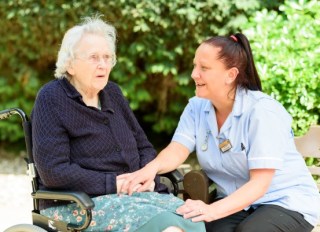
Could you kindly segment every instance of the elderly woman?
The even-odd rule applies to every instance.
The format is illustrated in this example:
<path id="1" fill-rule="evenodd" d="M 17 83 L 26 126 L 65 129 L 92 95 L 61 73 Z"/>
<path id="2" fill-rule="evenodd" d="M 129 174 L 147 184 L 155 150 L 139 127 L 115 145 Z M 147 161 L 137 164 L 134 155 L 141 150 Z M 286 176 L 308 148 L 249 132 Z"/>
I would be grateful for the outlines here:
<path id="1" fill-rule="evenodd" d="M 32 129 L 34 158 L 41 180 L 39 189 L 54 189 L 80 191 L 86 192 L 93 200 L 95 204 L 92 222 L 86 231 L 204 231 L 204 223 L 196 223 L 175 214 L 175 209 L 184 203 L 172 195 L 157 193 L 166 191 L 165 186 L 161 185 L 157 176 L 144 193 L 136 193 L 131 196 L 119 192 L 123 180 L 117 180 L 118 175 L 135 171 L 143 167 L 155 157 L 156 153 L 136 119 L 120 89 L 115 83 L 108 81 L 110 72 L 116 63 L 115 45 L 116 39 L 116 33 L 114 27 L 104 22 L 98 17 L 84 19 L 83 23 L 74 27 L 67 31 L 62 42 L 57 61 L 55 75 L 56 79 L 48 83 L 39 91 L 32 114 Z M 60 220 L 68 221 L 72 223 L 81 223 L 83 219 L 81 213 L 75 204 L 62 205 L 48 200 L 40 201 L 41 214 Z M 140 182 L 135 188 L 139 188 Z"/>

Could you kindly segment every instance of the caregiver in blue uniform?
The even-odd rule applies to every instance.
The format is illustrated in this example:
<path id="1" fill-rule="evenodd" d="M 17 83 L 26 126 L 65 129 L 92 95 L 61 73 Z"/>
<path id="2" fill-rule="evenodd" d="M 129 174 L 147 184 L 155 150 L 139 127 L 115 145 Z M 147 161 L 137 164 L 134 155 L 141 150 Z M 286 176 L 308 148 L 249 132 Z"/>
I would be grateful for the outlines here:
<path id="1" fill-rule="evenodd" d="M 304 232 L 311 231 L 318 221 L 320 206 L 320 196 L 314 181 L 294 143 L 294 136 L 291 128 L 292 118 L 281 104 L 271 97 L 262 92 L 261 82 L 256 70 L 249 42 L 243 34 L 239 33 L 229 37 L 219 36 L 211 38 L 201 43 L 195 54 L 192 75 L 196 88 L 196 96 L 190 99 L 181 117 L 171 143 L 151 162 L 139 171 L 117 177 L 126 179 L 122 187 L 123 191 L 132 192 L 134 186 L 138 183 L 144 183 L 138 191 L 144 191 L 153 179 L 157 173 L 164 173 L 176 168 L 185 161 L 191 152 L 196 151 L 200 165 L 205 172 L 217 185 L 218 198 L 210 204 L 197 200 L 187 200 L 185 204 L 176 210 L 177 212 L 194 221 L 206 221 L 206 231 L 231 232 L 271 232 L 275 231 L 296 232 Z"/>

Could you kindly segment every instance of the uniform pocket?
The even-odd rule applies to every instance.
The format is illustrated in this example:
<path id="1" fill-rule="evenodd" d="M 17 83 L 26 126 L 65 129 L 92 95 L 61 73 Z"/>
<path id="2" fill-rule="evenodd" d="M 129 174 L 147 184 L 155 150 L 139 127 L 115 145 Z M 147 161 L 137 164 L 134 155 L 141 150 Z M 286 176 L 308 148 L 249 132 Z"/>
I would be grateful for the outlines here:
<path id="1" fill-rule="evenodd" d="M 243 178 L 248 179 L 249 177 L 248 162 L 247 157 L 245 151 L 236 152 L 228 151 L 229 152 L 221 153 L 222 162 L 222 166 L 229 174 L 238 178 L 240 177 Z"/>

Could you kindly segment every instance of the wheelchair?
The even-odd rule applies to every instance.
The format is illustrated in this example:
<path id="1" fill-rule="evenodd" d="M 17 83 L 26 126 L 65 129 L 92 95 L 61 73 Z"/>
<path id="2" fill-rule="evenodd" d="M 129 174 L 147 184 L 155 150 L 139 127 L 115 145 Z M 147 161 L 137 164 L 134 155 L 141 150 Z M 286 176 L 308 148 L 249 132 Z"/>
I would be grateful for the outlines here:
<path id="1" fill-rule="evenodd" d="M 32 220 L 32 224 L 22 224 L 14 225 L 4 231 L 5 232 L 54 232 L 58 231 L 65 232 L 70 232 L 83 231 L 89 226 L 92 219 L 92 211 L 94 208 L 94 203 L 90 197 L 86 193 L 77 191 L 56 191 L 40 190 L 38 184 L 39 178 L 33 158 L 32 149 L 31 122 L 24 111 L 18 108 L 11 108 L 0 111 L 0 120 L 5 119 L 13 115 L 18 114 L 22 121 L 22 125 L 24 133 L 27 157 L 25 159 L 27 163 L 27 175 L 31 178 L 32 190 L 31 196 L 33 200 Z M 51 218 L 49 218 L 40 214 L 39 203 L 39 199 L 59 201 L 64 201 L 72 203 L 77 203 L 81 209 L 85 211 L 85 222 L 81 225 L 76 225 L 62 221 L 57 221 Z M 180 191 L 180 184 L 183 180 L 183 176 L 177 169 L 171 172 L 160 175 L 161 178 L 166 180 L 165 183 L 170 185 L 169 188 L 176 197 Z"/>

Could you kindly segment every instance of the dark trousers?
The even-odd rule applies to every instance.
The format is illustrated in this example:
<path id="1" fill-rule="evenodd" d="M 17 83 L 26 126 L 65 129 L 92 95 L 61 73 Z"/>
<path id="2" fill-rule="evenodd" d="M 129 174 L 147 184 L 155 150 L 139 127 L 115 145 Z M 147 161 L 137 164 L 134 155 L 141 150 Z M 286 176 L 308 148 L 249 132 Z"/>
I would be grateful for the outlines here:
<path id="1" fill-rule="evenodd" d="M 308 223 L 300 213 L 294 211 L 288 210 L 282 207 L 274 205 L 263 205 L 254 210 L 250 209 L 247 211 L 241 211 L 221 219 L 206 223 L 206 231 L 209 232 L 308 232 L 312 231 L 313 227 L 310 223 Z"/>

